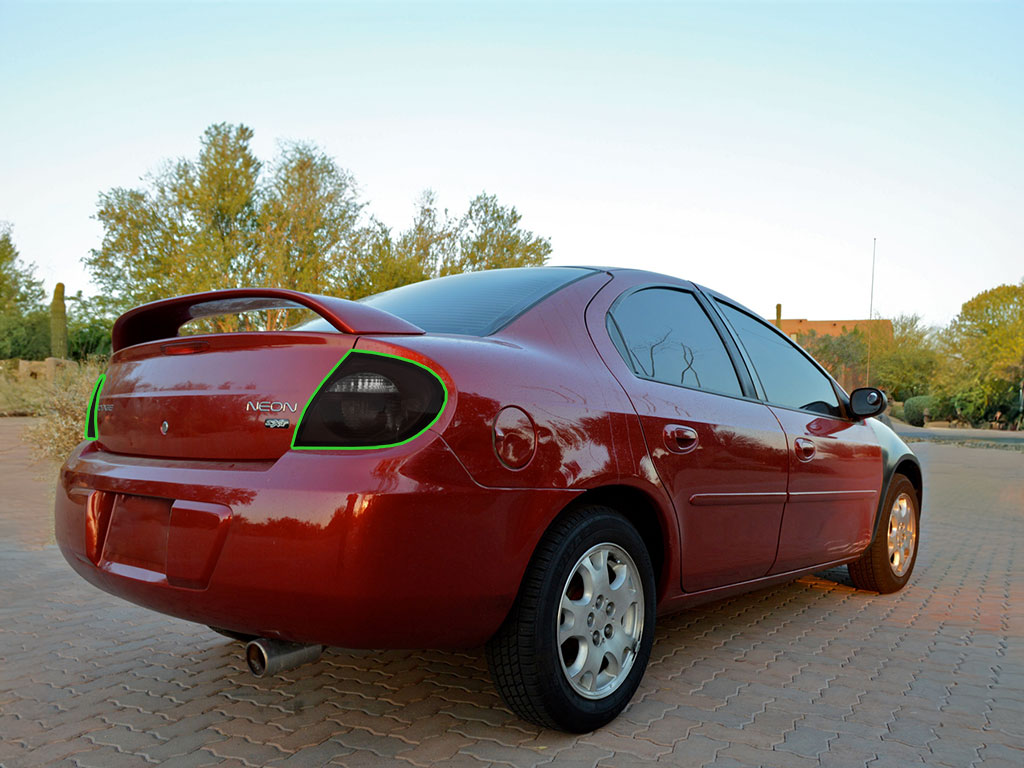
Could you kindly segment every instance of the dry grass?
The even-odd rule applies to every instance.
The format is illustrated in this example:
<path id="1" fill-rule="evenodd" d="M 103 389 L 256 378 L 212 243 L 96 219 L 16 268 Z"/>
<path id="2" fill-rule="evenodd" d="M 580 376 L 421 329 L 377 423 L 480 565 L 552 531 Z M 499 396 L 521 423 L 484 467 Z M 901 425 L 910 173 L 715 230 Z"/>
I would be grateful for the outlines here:
<path id="1" fill-rule="evenodd" d="M 0 375 L 0 416 L 33 416 L 41 414 L 45 408 L 49 398 L 49 388 L 46 383 L 35 379 L 20 381 L 12 374 Z"/>
<path id="2" fill-rule="evenodd" d="M 89 398 L 96 381 L 106 368 L 105 361 L 94 360 L 82 364 L 77 368 L 69 368 L 59 371 L 53 381 L 39 384 L 43 393 L 38 410 L 33 414 L 41 417 L 24 431 L 24 439 L 30 446 L 35 458 L 63 462 L 75 446 L 82 441 L 87 413 Z"/>

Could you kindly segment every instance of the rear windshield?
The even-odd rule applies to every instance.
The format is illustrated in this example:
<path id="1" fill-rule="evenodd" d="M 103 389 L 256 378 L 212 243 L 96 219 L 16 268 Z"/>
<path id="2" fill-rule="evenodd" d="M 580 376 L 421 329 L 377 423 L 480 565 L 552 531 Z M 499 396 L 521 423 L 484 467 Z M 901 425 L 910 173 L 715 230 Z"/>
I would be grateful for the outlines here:
<path id="1" fill-rule="evenodd" d="M 471 272 L 414 283 L 361 299 L 360 301 L 393 314 L 431 333 L 443 333 L 486 336 L 496 332 L 539 301 L 576 280 L 596 272 L 592 269 L 569 267 L 533 267 Z M 325 320 L 319 318 L 298 326 L 295 330 L 323 332 L 337 330 Z"/>

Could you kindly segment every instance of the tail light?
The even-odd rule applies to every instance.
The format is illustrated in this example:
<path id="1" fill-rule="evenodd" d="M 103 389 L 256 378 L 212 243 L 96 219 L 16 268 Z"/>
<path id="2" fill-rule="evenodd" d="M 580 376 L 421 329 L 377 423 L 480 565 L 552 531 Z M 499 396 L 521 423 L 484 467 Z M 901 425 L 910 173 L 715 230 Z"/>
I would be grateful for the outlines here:
<path id="1" fill-rule="evenodd" d="M 84 433 L 85 440 L 94 440 L 98 438 L 98 429 L 97 418 L 99 397 L 105 380 L 105 374 L 99 377 L 94 387 L 90 397 Z"/>
<path id="2" fill-rule="evenodd" d="M 447 401 L 447 391 L 441 378 L 428 367 L 414 361 L 384 353 L 353 350 L 347 353 L 323 381 L 304 409 L 294 433 L 292 447 L 299 449 L 360 449 L 392 447 L 411 441 L 437 421 Z"/>

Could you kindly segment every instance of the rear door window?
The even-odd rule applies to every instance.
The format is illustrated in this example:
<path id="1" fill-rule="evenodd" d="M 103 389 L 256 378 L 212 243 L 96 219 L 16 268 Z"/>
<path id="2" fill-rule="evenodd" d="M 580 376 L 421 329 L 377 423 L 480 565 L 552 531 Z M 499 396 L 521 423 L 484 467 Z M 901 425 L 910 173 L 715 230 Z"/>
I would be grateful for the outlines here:
<path id="1" fill-rule="evenodd" d="M 740 397 L 744 395 L 735 369 L 716 328 L 691 292 L 669 288 L 648 288 L 627 295 L 611 308 L 608 321 L 609 332 L 624 359 L 637 376 L 669 384 L 693 388 Z"/>

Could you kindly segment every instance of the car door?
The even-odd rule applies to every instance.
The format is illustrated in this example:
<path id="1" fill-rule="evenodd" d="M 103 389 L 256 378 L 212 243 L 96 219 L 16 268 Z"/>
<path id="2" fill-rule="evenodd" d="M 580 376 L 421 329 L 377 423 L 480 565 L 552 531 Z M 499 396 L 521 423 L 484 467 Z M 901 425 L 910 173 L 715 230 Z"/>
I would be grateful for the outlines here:
<path id="1" fill-rule="evenodd" d="M 724 327 L 708 313 L 695 292 L 677 287 L 649 286 L 623 293 L 609 309 L 606 328 L 629 371 L 616 373 L 637 410 L 651 460 L 674 504 L 681 535 L 681 585 L 692 592 L 765 576 L 775 559 L 786 494 L 788 467 L 785 433 L 769 409 L 753 397 L 752 384 L 730 339 L 731 355 L 723 338 Z"/>
<path id="2" fill-rule="evenodd" d="M 737 336 L 752 365 L 770 408 L 787 434 L 789 460 L 789 486 L 776 560 L 770 572 L 779 573 L 850 558 L 864 549 L 870 541 L 882 474 L 881 451 L 873 430 L 866 423 L 848 418 L 831 379 L 796 345 L 774 327 L 731 304 L 718 300 L 717 304 Z"/>

